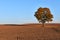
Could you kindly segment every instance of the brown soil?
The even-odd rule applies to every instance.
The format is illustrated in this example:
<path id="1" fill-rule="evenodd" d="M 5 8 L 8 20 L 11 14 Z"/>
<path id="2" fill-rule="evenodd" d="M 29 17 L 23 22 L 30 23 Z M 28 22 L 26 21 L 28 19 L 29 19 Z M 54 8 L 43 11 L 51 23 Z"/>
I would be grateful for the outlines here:
<path id="1" fill-rule="evenodd" d="M 19 25 L 12 25 L 8 24 L 10 25 L 5 24 L 7 25 L 0 25 L 0 40 L 60 40 L 60 24 L 45 24 L 45 28 L 44 26 L 43 28 L 41 24 L 31 24 Z"/>

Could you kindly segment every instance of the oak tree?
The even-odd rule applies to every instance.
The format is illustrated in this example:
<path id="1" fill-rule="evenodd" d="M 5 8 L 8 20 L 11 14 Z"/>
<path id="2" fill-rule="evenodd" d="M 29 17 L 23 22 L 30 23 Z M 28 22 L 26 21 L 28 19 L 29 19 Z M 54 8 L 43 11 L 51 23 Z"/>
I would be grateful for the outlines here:
<path id="1" fill-rule="evenodd" d="M 48 22 L 52 21 L 53 15 L 51 13 L 49 8 L 41 8 L 41 7 L 36 11 L 34 16 L 36 17 L 40 24 L 40 21 L 43 25 L 44 28 L 44 23 L 47 22 Z"/>

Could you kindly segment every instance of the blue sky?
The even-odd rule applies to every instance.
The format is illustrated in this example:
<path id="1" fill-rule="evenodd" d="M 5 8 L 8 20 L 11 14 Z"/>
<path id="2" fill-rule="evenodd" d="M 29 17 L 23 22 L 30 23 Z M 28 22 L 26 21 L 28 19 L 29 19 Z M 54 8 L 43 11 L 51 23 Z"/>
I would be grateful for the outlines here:
<path id="1" fill-rule="evenodd" d="M 38 23 L 37 19 L 34 17 L 35 11 L 40 7 L 44 7 L 42 8 L 46 7 L 49 8 L 54 17 L 53 19 L 53 23 L 60 23 L 60 5 L 59 7 L 60 3 L 60 0 L 0 0 L 0 24 L 16 24 L 29 23 Z"/>

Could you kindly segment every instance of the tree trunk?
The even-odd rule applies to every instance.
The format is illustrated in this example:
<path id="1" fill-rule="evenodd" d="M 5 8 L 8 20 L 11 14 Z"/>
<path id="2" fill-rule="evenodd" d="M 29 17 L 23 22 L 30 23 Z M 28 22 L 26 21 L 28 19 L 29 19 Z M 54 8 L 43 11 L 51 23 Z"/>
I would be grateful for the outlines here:
<path id="1" fill-rule="evenodd" d="M 42 23 L 42 27 L 44 27 L 44 23 Z"/>

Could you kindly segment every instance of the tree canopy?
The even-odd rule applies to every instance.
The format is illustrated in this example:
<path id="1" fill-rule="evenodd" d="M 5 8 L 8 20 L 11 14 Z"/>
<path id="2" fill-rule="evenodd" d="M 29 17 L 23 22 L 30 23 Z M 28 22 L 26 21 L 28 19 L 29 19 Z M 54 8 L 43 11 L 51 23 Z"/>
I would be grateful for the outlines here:
<path id="1" fill-rule="evenodd" d="M 36 17 L 38 21 L 43 23 L 52 21 L 53 15 L 51 13 L 49 8 L 41 8 L 41 7 L 36 11 L 34 16 Z"/>

